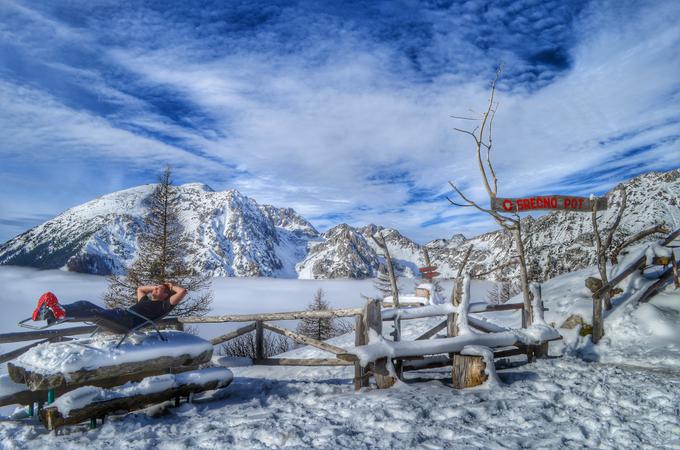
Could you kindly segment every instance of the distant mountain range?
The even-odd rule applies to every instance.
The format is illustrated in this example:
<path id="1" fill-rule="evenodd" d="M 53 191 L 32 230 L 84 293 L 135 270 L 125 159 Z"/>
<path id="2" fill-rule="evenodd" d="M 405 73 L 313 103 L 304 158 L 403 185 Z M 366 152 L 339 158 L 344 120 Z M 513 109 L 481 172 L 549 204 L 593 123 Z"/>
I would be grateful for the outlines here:
<path id="1" fill-rule="evenodd" d="M 309 222 L 292 209 L 260 204 L 235 190 L 216 192 L 204 184 L 191 183 L 177 186 L 180 202 L 180 219 L 190 239 L 187 255 L 196 269 L 217 276 L 254 276 L 304 278 L 364 278 L 374 276 L 383 256 L 370 237 L 381 229 L 400 275 L 410 277 L 417 275 L 417 267 L 424 264 L 422 247 L 395 230 L 373 225 L 358 227 L 340 224 L 321 234 Z M 96 274 L 121 273 L 137 256 L 137 233 L 143 228 L 148 198 L 155 185 L 146 185 L 112 193 L 68 210 L 56 217 L 0 245 L 0 264 L 22 265 L 46 269 L 63 268 L 72 271 Z M 592 230 L 590 214 L 558 211 L 537 218 L 527 217 L 523 219 L 530 262 L 537 277 L 543 279 L 594 264 L 595 260 L 591 242 Z M 615 238 L 622 239 L 657 223 L 666 223 L 671 230 L 680 227 L 680 168 L 664 173 L 650 172 L 623 183 L 628 193 L 628 207 Z M 459 234 L 447 239 L 439 239 L 426 244 L 432 261 L 444 277 L 454 275 L 468 248 L 472 246 L 468 268 L 481 273 L 503 265 L 488 276 L 492 278 L 515 276 L 517 268 L 508 262 L 514 253 L 511 235 L 500 229 L 468 239 Z M 609 209 L 602 214 L 604 223 L 609 223 L 617 210 L 620 196 L 614 189 L 609 195 Z"/>

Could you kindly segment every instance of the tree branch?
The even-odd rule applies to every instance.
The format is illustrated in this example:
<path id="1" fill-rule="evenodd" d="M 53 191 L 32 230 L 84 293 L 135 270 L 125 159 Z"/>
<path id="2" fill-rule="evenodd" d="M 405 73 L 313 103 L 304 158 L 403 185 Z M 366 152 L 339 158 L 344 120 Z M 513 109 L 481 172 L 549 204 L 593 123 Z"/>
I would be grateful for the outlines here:
<path id="1" fill-rule="evenodd" d="M 670 228 L 667 228 L 665 224 L 659 224 L 645 230 L 639 232 L 625 240 L 621 243 L 614 247 L 610 254 L 610 260 L 612 264 L 618 264 L 618 257 L 620 253 L 623 249 L 644 238 L 653 234 L 662 233 L 666 234 L 670 232 Z"/>

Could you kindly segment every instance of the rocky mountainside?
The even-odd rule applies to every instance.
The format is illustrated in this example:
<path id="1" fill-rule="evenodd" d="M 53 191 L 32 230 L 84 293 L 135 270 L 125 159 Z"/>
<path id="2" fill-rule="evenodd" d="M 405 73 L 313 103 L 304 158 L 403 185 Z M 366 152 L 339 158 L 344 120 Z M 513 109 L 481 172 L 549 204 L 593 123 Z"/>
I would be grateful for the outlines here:
<path id="1" fill-rule="evenodd" d="M 318 238 L 319 234 L 310 223 L 289 208 L 281 209 L 268 205 L 262 205 L 234 190 L 215 192 L 206 185 L 192 183 L 179 186 L 180 219 L 190 240 L 188 259 L 196 269 L 218 276 L 279 276 L 296 277 L 295 264 L 307 254 L 308 243 Z M 137 256 L 136 235 L 144 225 L 143 218 L 146 212 L 146 202 L 155 185 L 146 185 L 109 194 L 69 210 L 53 219 L 22 234 L 0 246 L 0 264 L 26 265 L 42 268 L 66 268 L 72 271 L 100 274 L 119 272 Z"/>
<path id="2" fill-rule="evenodd" d="M 393 229 L 386 229 L 376 225 L 357 227 L 341 224 L 321 234 L 306 220 L 292 209 L 260 204 L 235 190 L 216 192 L 204 185 L 194 183 L 178 186 L 181 213 L 180 218 L 191 241 L 188 260 L 196 269 L 217 276 L 261 276 L 315 278 L 362 278 L 374 276 L 378 266 L 383 260 L 382 252 L 371 238 L 378 231 L 382 232 L 400 276 L 418 276 L 417 267 L 424 265 L 422 247 Z M 110 194 L 74 208 L 0 245 L 0 263 L 48 268 L 65 268 L 73 271 L 101 274 L 120 272 L 137 256 L 136 235 L 143 226 L 146 201 L 154 185 L 146 185 Z M 540 280 L 594 264 L 591 218 L 589 213 L 553 212 L 537 218 L 525 217 L 523 223 L 530 266 L 535 279 Z M 619 240 L 662 221 L 672 229 L 680 228 L 680 168 L 666 173 L 653 172 L 639 176 L 623 184 L 628 191 L 628 207 L 614 240 Z M 516 265 L 510 264 L 514 253 L 512 237 L 500 229 L 468 239 L 460 234 L 426 243 L 432 262 L 437 265 L 442 276 L 447 277 L 455 274 L 468 248 L 473 247 L 467 268 L 477 273 L 493 270 L 487 277 L 498 279 L 517 275 Z M 615 189 L 609 193 L 610 208 L 602 214 L 602 224 L 611 223 L 620 201 L 620 192 Z"/>

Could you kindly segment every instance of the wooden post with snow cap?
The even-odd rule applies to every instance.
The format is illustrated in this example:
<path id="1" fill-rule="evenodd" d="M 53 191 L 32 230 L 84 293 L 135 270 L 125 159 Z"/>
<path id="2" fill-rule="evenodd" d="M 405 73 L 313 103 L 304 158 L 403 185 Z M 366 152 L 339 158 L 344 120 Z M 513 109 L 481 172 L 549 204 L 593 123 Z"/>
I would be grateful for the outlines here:
<path id="1" fill-rule="evenodd" d="M 486 381 L 487 377 L 485 370 L 486 364 L 482 356 L 472 355 L 463 355 L 459 353 L 451 354 L 452 366 L 452 386 L 457 389 L 462 389 L 477 386 L 482 384 Z M 469 274 L 465 274 L 465 277 L 462 281 L 460 290 L 457 282 L 453 289 L 460 293 L 452 296 L 454 305 L 459 307 L 459 313 L 448 317 L 455 316 L 455 325 L 449 318 L 449 325 L 447 328 L 447 334 L 450 337 L 472 333 L 468 323 L 468 317 L 470 301 L 470 284 L 471 280 Z"/>
<path id="2" fill-rule="evenodd" d="M 538 325 L 546 325 L 544 317 L 544 307 L 542 297 L 542 293 L 541 284 L 534 282 L 530 284 L 533 300 L 532 308 L 533 314 L 533 324 Z M 549 343 L 545 342 L 534 346 L 528 346 L 528 353 L 527 355 L 530 361 L 537 358 L 546 358 L 548 355 L 548 349 Z"/>
<path id="3" fill-rule="evenodd" d="M 382 320 L 380 300 L 374 299 L 369 299 L 366 303 L 363 315 L 364 325 L 363 323 L 365 343 L 369 343 L 374 340 L 382 339 Z M 388 368 L 388 362 L 387 358 L 382 358 L 369 365 L 369 369 L 373 374 L 378 388 L 383 389 L 391 387 L 397 380 L 390 374 Z"/>

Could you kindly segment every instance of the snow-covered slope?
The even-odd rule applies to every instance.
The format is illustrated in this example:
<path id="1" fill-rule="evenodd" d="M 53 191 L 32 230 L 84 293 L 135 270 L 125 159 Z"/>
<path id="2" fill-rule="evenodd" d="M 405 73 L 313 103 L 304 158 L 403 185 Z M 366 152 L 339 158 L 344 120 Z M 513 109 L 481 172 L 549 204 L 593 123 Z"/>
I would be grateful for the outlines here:
<path id="1" fill-rule="evenodd" d="M 317 238 L 318 233 L 309 222 L 290 209 L 280 209 L 267 205 L 262 205 L 234 190 L 215 192 L 206 185 L 192 183 L 179 186 L 180 219 L 190 240 L 190 247 L 187 253 L 195 268 L 219 276 L 295 276 L 294 264 L 306 255 L 308 241 Z M 72 208 L 53 219 L 26 232 L 0 246 L 0 264 L 26 265 L 42 268 L 56 268 L 65 267 L 72 271 L 100 274 L 106 274 L 119 271 L 137 256 L 136 234 L 144 227 L 143 218 L 147 210 L 146 202 L 155 185 L 146 185 L 106 195 L 85 204 Z"/>

